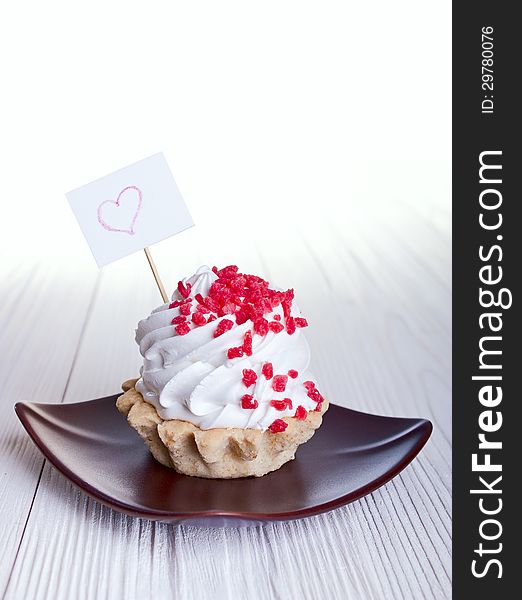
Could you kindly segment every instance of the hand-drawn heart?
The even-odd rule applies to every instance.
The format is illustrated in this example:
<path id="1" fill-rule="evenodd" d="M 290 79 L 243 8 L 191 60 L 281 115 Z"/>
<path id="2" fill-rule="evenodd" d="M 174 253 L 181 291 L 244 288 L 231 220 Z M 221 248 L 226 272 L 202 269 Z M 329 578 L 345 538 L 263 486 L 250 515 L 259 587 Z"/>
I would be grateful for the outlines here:
<path id="1" fill-rule="evenodd" d="M 126 186 L 118 195 L 117 200 L 107 200 L 102 202 L 98 207 L 97 211 L 98 221 L 102 227 L 108 231 L 126 233 L 130 235 L 135 235 L 134 226 L 141 208 L 142 200 L 142 192 L 137 186 Z M 101 215 L 104 213 L 105 217 Z"/>

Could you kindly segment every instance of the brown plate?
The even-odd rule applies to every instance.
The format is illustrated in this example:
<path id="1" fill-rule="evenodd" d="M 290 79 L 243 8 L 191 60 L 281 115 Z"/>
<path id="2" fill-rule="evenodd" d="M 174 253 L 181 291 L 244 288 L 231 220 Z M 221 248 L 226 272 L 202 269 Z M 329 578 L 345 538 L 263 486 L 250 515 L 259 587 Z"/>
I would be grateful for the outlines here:
<path id="1" fill-rule="evenodd" d="M 229 480 L 211 480 L 180 475 L 156 462 L 134 430 L 130 428 L 115 407 L 117 395 L 90 401 L 70 404 L 17 403 L 15 407 L 16 413 L 32 439 L 43 454 L 62 474 L 90 496 L 114 509 L 134 516 L 170 522 L 189 521 L 207 525 L 235 525 L 253 521 L 284 520 L 306 517 L 330 510 L 358 499 L 383 485 L 408 465 L 428 440 L 433 427 L 428 420 L 376 416 L 331 405 L 320 428 L 311 440 L 299 448 L 295 459 L 278 470 L 263 477 Z"/>

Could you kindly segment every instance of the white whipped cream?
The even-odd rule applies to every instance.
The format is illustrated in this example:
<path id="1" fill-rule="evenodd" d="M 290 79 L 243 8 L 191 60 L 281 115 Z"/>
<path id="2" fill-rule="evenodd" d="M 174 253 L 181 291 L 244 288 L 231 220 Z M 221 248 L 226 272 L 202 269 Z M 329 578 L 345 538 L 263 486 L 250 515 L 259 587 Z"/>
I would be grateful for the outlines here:
<path id="1" fill-rule="evenodd" d="M 242 345 L 245 332 L 252 329 L 252 320 L 237 326 L 234 318 L 228 315 L 191 330 L 187 335 L 177 335 L 171 320 L 180 314 L 179 308 L 170 308 L 168 303 L 154 310 L 149 317 L 139 322 L 135 337 L 145 361 L 136 388 L 164 419 L 176 419 L 188 421 L 202 429 L 221 428 L 248 428 L 266 430 L 275 419 L 294 415 L 299 404 L 311 412 L 317 407 L 316 402 L 308 397 L 303 381 L 315 381 L 308 371 L 310 356 L 309 346 L 300 328 L 290 335 L 284 330 L 277 334 L 270 331 L 264 336 L 253 334 L 253 355 L 228 360 L 227 349 Z M 208 295 L 210 287 L 217 277 L 208 267 L 202 266 L 192 277 L 182 280 L 191 284 L 191 298 L 199 293 L 204 297 Z M 264 362 L 272 362 L 274 374 L 286 375 L 291 368 L 299 373 L 296 379 L 288 378 L 285 392 L 275 392 L 272 388 L 272 380 L 268 380 L 260 373 Z M 220 321 L 227 317 L 235 323 L 230 330 L 214 339 L 214 332 Z M 242 380 L 244 369 L 253 369 L 257 375 L 257 383 L 247 388 Z M 244 394 L 251 394 L 259 404 L 255 409 L 242 409 L 241 399 Z M 269 404 L 271 400 L 281 400 L 285 398 L 292 399 L 292 409 L 278 410 Z M 277 306 L 272 312 L 264 315 L 270 322 L 277 313 L 284 320 L 282 306 Z M 292 308 L 292 316 L 301 316 L 294 301 Z M 171 299 L 180 301 L 181 295 L 176 291 Z M 194 310 L 198 303 L 192 302 Z"/>

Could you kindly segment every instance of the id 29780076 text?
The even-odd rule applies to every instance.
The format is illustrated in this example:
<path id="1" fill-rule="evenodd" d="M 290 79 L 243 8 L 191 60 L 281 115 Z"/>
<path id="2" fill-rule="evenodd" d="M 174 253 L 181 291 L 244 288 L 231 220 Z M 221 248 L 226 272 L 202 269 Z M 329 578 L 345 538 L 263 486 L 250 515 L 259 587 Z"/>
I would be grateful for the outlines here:
<path id="1" fill-rule="evenodd" d="M 481 86 L 482 92 L 482 97 L 481 110 L 482 114 L 493 114 L 494 110 L 494 58 L 494 38 L 493 36 L 494 28 L 491 26 L 482 27 L 481 60 L 481 76 L 482 82 Z"/>

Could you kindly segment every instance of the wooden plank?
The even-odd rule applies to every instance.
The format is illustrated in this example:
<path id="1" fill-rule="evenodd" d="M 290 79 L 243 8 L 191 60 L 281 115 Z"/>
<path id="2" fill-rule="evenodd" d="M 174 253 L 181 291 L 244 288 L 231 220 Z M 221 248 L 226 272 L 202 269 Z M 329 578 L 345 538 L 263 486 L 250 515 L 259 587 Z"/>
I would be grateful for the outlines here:
<path id="1" fill-rule="evenodd" d="M 2 272 L 0 339 L 2 358 L 0 365 L 0 381 L 2 381 L 0 433 L 0 519 L 0 594 L 6 587 L 15 559 L 43 466 L 43 459 L 22 429 L 12 407 L 19 401 L 58 402 L 62 400 L 95 283 L 96 271 L 87 269 L 81 280 L 70 286 L 73 270 L 65 264 L 24 263 L 11 265 Z"/>

